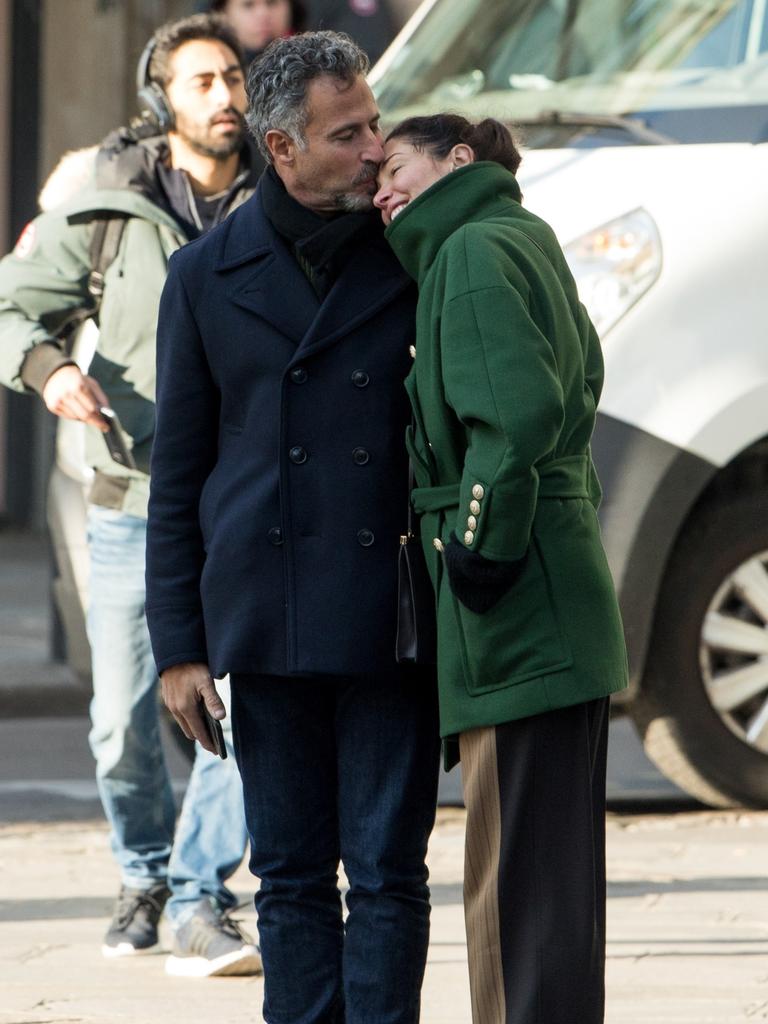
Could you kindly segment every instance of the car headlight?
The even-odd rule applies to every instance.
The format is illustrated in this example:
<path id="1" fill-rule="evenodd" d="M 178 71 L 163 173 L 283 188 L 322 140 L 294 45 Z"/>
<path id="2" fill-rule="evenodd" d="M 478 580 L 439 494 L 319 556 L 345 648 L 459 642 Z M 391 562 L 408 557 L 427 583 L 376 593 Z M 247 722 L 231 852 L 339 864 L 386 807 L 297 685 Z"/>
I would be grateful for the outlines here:
<path id="1" fill-rule="evenodd" d="M 636 209 L 576 239 L 565 247 L 564 251 L 578 287 L 580 298 L 586 307 L 599 334 L 604 336 L 655 282 L 660 274 L 662 262 L 662 250 L 659 232 L 653 219 L 644 209 Z"/>

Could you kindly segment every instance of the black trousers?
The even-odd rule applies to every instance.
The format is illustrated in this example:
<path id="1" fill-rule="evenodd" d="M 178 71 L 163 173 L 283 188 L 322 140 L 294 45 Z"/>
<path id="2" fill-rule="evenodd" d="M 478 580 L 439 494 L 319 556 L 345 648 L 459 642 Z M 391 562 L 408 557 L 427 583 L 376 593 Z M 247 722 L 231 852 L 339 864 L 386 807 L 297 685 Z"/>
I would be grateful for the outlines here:
<path id="1" fill-rule="evenodd" d="M 609 699 L 605 698 L 525 719 L 462 733 L 460 743 L 467 822 L 464 892 L 473 1024 L 602 1024 L 604 1017 L 605 920 L 605 785 Z"/>

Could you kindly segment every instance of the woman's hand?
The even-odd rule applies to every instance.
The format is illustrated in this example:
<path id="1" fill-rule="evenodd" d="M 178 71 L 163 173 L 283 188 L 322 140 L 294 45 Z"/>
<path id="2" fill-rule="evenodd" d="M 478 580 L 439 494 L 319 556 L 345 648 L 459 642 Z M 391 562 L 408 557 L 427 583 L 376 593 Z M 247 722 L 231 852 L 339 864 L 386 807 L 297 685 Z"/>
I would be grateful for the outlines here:
<path id="1" fill-rule="evenodd" d="M 499 562 L 490 560 L 479 554 L 470 550 L 453 536 L 444 549 L 444 559 L 450 587 L 455 597 L 468 609 L 478 614 L 483 614 L 492 608 L 507 593 L 521 573 L 526 563 L 526 557 L 512 562 Z"/>

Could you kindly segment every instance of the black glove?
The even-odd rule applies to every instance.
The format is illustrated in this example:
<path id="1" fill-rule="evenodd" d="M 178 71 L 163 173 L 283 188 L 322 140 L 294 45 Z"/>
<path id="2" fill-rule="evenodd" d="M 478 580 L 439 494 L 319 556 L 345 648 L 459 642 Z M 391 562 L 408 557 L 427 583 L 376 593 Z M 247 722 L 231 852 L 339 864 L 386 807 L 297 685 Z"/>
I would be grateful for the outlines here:
<path id="1" fill-rule="evenodd" d="M 501 562 L 488 559 L 478 553 L 472 551 L 453 537 L 444 548 L 445 565 L 451 590 L 458 600 L 474 613 L 482 614 L 491 609 L 509 590 L 524 568 L 527 556 L 512 562 Z"/>

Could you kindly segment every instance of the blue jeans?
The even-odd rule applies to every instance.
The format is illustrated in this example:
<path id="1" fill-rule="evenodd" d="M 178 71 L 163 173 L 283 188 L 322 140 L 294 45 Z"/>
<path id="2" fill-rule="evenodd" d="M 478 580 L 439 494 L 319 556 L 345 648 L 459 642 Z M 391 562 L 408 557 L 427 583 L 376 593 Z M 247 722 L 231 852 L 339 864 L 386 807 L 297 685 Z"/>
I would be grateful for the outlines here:
<path id="1" fill-rule="evenodd" d="M 112 849 L 121 870 L 122 883 L 134 888 L 145 888 L 166 880 L 172 893 L 166 909 L 174 927 L 181 925 L 207 896 L 224 908 L 234 907 L 237 899 L 224 883 L 240 864 L 247 843 L 241 783 L 234 756 L 224 761 L 198 747 L 174 840 L 175 805 L 160 738 L 157 676 L 144 612 L 146 520 L 114 510 L 90 505 L 88 515 L 90 570 L 88 632 L 91 647 L 94 695 L 91 705 L 90 745 L 96 761 L 97 781 L 102 804 L 111 828 Z M 225 738 L 231 751 L 231 717 L 224 720 Z M 226 704 L 228 698 L 227 685 L 217 684 Z"/>
<path id="2" fill-rule="evenodd" d="M 432 673 L 425 677 L 414 669 L 378 679 L 286 678 L 267 676 L 232 676 L 233 738 L 244 784 L 247 821 L 251 840 L 251 871 L 262 880 L 256 901 L 265 982 L 264 1017 L 267 1024 L 415 1024 L 419 1019 L 420 995 L 429 937 L 429 895 L 425 854 L 435 814 L 439 758 L 436 687 Z M 342 860 L 349 882 L 346 928 L 336 873 Z"/>

